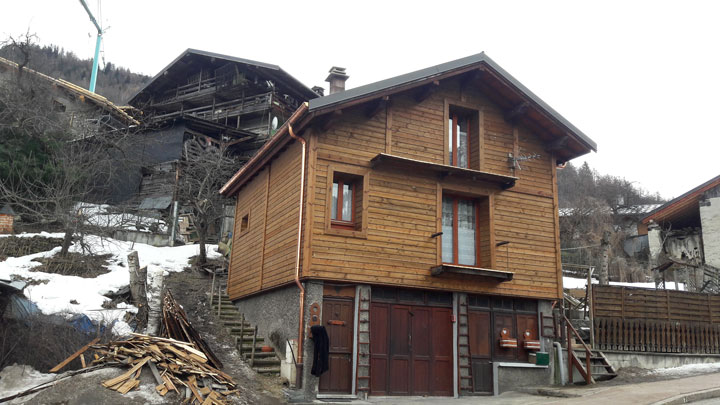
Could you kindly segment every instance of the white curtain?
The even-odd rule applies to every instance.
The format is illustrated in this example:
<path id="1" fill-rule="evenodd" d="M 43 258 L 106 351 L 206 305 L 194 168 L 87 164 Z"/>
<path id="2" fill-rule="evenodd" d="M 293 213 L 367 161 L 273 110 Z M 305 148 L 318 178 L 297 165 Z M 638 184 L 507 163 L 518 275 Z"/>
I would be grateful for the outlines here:
<path id="1" fill-rule="evenodd" d="M 453 252 L 453 199 L 448 197 L 443 197 L 442 212 L 442 229 L 443 235 L 441 236 L 442 240 L 442 261 L 446 263 L 454 263 Z"/>
<path id="2" fill-rule="evenodd" d="M 476 252 L 475 211 L 473 202 L 466 200 L 458 200 L 458 264 L 472 266 L 476 266 Z"/>

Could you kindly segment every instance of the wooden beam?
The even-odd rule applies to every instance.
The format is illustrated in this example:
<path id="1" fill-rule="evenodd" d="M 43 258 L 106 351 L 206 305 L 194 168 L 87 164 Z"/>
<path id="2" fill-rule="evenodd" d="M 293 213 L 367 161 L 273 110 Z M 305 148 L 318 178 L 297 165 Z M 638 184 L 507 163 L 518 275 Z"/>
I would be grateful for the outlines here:
<path id="1" fill-rule="evenodd" d="M 461 88 L 464 88 L 480 80 L 481 80 L 484 75 L 484 70 L 478 69 L 468 73 L 461 79 L 460 84 Z"/>
<path id="2" fill-rule="evenodd" d="M 342 110 L 336 110 L 331 113 L 326 115 L 325 115 L 324 119 L 319 122 L 316 129 L 322 132 L 326 132 L 335 124 L 342 114 Z"/>
<path id="3" fill-rule="evenodd" d="M 97 343 L 101 338 L 97 337 L 70 356 L 62 362 L 54 367 L 49 371 L 52 373 L 56 373 L 68 364 L 87 350 L 91 346 Z"/>
<path id="4" fill-rule="evenodd" d="M 415 96 L 415 100 L 419 103 L 424 101 L 437 91 L 440 87 L 438 80 L 435 80 L 427 85 L 422 87 Z"/>
<path id="5" fill-rule="evenodd" d="M 376 115 L 381 111 L 384 110 L 389 103 L 389 96 L 384 96 L 372 103 L 366 111 L 367 118 L 372 118 Z"/>
<path id="6" fill-rule="evenodd" d="M 549 152 L 554 152 L 564 148 L 567 146 L 569 140 L 569 136 L 565 135 L 550 143 L 545 149 Z"/>
<path id="7" fill-rule="evenodd" d="M 530 105 L 528 101 L 524 101 L 519 104 L 515 106 L 512 110 L 508 111 L 504 116 L 505 120 L 509 122 L 512 122 L 526 113 Z"/>

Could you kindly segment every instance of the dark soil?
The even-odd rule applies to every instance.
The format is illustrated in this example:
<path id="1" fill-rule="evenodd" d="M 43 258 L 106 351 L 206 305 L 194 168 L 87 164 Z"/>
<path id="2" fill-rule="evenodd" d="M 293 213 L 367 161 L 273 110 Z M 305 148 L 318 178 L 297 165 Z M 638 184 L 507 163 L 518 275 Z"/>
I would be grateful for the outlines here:
<path id="1" fill-rule="evenodd" d="M 32 259 L 43 264 L 30 269 L 33 271 L 64 275 L 77 276 L 85 278 L 93 278 L 111 271 L 107 267 L 108 263 L 108 259 L 113 256 L 109 254 L 105 255 L 85 255 L 78 253 L 69 253 L 64 256 L 57 255 L 50 257 Z"/>
<path id="2" fill-rule="evenodd" d="M 61 246 L 62 242 L 62 238 L 50 238 L 38 236 L 30 237 L 23 237 L 9 236 L 0 238 L 0 261 L 4 261 L 8 257 L 18 257 L 33 254 L 50 250 L 56 247 Z"/>

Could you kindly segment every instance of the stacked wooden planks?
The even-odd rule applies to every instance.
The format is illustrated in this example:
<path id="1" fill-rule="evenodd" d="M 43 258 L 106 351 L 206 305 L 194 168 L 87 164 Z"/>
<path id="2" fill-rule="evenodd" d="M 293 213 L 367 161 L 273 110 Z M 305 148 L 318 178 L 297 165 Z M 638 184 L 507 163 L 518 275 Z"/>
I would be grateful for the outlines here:
<path id="1" fill-rule="evenodd" d="M 163 396 L 174 390 L 180 397 L 185 399 L 184 403 L 205 405 L 226 404 L 225 397 L 235 392 L 235 383 L 231 377 L 210 364 L 207 356 L 194 344 L 171 339 L 138 334 L 133 334 L 130 338 L 90 347 L 95 350 L 93 364 L 117 363 L 129 366 L 129 370 L 119 376 L 103 382 L 103 386 L 124 394 L 138 387 L 140 383 L 139 377 L 146 365 L 157 382 L 156 391 Z"/>

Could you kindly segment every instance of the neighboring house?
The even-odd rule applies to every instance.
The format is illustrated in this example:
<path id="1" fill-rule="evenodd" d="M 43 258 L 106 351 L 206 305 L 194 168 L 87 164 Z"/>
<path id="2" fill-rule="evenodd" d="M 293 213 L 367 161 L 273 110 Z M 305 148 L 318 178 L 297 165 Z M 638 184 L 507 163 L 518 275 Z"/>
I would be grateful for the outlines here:
<path id="1" fill-rule="evenodd" d="M 689 291 L 720 293 L 720 283 L 718 279 L 720 275 L 720 176 L 717 176 L 659 207 L 643 218 L 638 227 L 638 233 L 648 235 L 650 265 L 657 273 L 657 279 L 663 281 L 674 281 L 685 282 Z"/>
<path id="2" fill-rule="evenodd" d="M 327 78 L 338 91 L 301 105 L 270 141 L 222 188 L 221 194 L 237 197 L 233 250 L 229 270 L 228 293 L 240 310 L 279 349 L 292 339 L 297 345 L 291 355 L 298 363 L 299 381 L 307 397 L 349 395 L 452 395 L 503 391 L 520 385 L 550 383 L 550 369 L 527 364 L 530 348 L 537 340 L 543 351 L 552 351 L 551 302 L 563 298 L 558 219 L 556 165 L 597 149 L 595 143 L 482 53 L 342 92 L 346 76 L 337 69 Z M 311 324 L 326 326 L 330 340 L 330 371 L 317 378 L 310 374 L 313 363 L 313 341 L 308 339 Z M 500 347 L 502 337 L 518 340 L 518 348 Z"/>
<path id="3" fill-rule="evenodd" d="M 137 150 L 141 152 L 141 171 L 128 176 L 128 181 L 116 190 L 115 202 L 123 201 L 141 210 L 156 211 L 169 218 L 172 206 L 177 199 L 178 182 L 182 180 L 182 170 L 178 164 L 188 157 L 197 141 L 204 145 L 226 148 L 241 163 L 246 162 L 277 130 L 300 104 L 319 95 L 282 70 L 279 66 L 199 50 L 187 49 L 160 72 L 131 99 L 128 103 L 142 112 L 143 127 L 139 133 Z M 232 222 L 232 210 L 230 210 L 230 230 Z"/>
<path id="4" fill-rule="evenodd" d="M 90 125 L 91 129 L 99 131 L 109 131 L 123 129 L 140 123 L 127 112 L 128 107 L 119 107 L 102 96 L 62 79 L 57 79 L 28 68 L 23 68 L 23 74 L 27 74 L 39 85 L 47 85 L 51 92 L 54 108 L 65 113 L 70 121 L 76 126 L 81 124 Z M 18 64 L 0 57 L 0 80 L 14 80 L 13 76 L 17 76 L 19 68 Z"/>

